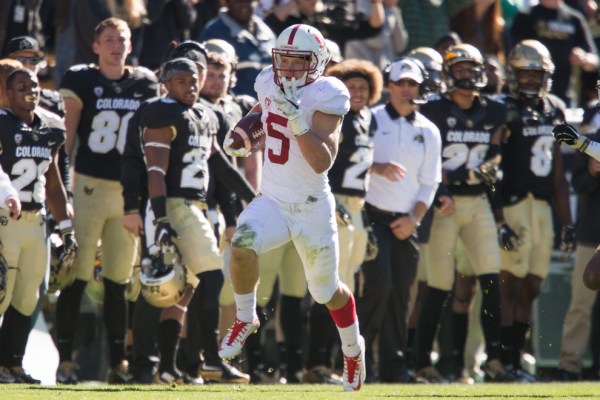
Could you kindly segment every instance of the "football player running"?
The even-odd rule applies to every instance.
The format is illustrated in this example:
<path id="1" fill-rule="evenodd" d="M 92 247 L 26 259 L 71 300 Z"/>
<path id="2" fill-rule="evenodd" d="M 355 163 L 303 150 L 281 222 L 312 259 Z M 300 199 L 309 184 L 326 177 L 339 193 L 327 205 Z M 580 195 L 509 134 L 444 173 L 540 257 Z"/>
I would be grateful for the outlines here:
<path id="1" fill-rule="evenodd" d="M 354 299 L 351 291 L 338 278 L 339 253 L 335 215 L 335 200 L 328 184 L 327 172 L 331 167 L 337 154 L 340 129 L 343 117 L 349 111 L 349 92 L 342 82 L 335 78 L 322 76 L 329 57 L 324 38 L 319 31 L 310 26 L 299 24 L 288 27 L 280 34 L 273 50 L 273 65 L 263 69 L 256 79 L 255 86 L 259 101 L 252 111 L 261 111 L 263 124 L 267 133 L 261 195 L 252 201 L 240 215 L 232 242 L 231 263 L 231 275 L 237 309 L 236 322 L 220 344 L 219 353 L 222 358 L 229 359 L 239 354 L 247 337 L 256 331 L 259 325 L 256 313 L 256 288 L 259 274 L 258 257 L 265 252 L 292 240 L 302 260 L 310 292 L 316 302 L 327 305 L 340 334 L 344 359 L 343 385 L 346 391 L 360 390 L 365 377 L 364 341 L 359 332 Z M 230 149 L 232 138 L 228 137 L 224 144 L 226 152 L 235 156 L 246 156 L 247 152 Z"/>
<path id="2" fill-rule="evenodd" d="M 454 199 L 455 213 L 445 216 L 435 213 L 431 229 L 427 278 L 427 288 L 422 301 L 421 315 L 427 317 L 419 319 L 416 349 L 416 368 L 418 377 L 430 381 L 440 381 L 440 374 L 431 365 L 430 355 L 442 308 L 453 285 L 455 270 L 454 264 L 457 239 L 461 239 L 478 278 L 483 296 L 481 311 L 481 318 L 486 346 L 487 360 L 484 367 L 486 381 L 504 381 L 513 379 L 500 362 L 500 300 L 499 275 L 501 262 L 495 222 L 487 192 L 495 190 L 502 132 L 505 122 L 505 108 L 503 104 L 479 95 L 479 91 L 486 83 L 482 54 L 474 47 L 467 44 L 458 44 L 450 48 L 444 55 L 443 76 L 448 92 L 436 100 L 431 100 L 421 108 L 422 112 L 441 129 L 442 140 L 443 182 Z M 468 302 L 463 309 L 453 309 L 453 329 L 456 334 L 455 347 L 460 348 L 466 339 L 468 323 Z M 460 367 L 465 361 L 456 359 Z"/>
<path id="3" fill-rule="evenodd" d="M 512 369 L 517 379 L 531 381 L 534 377 L 525 372 L 520 366 L 521 352 L 530 323 L 532 304 L 539 293 L 541 283 L 547 275 L 554 241 L 551 203 L 555 205 L 562 227 L 562 248 L 569 253 L 574 249 L 575 235 L 570 212 L 568 187 L 565 177 L 560 149 L 554 142 L 551 132 L 553 126 L 559 121 L 564 121 L 564 103 L 557 97 L 549 93 L 554 66 L 548 49 L 541 43 L 535 40 L 524 40 L 515 45 L 508 55 L 508 80 L 509 94 L 506 98 L 507 112 L 507 137 L 503 146 L 503 157 L 501 167 L 504 173 L 501 189 L 503 210 L 506 221 L 518 234 L 519 242 L 513 251 L 502 252 L 501 289 L 501 327 L 502 361 L 507 369 Z"/>
<path id="4" fill-rule="evenodd" d="M 73 283 L 60 293 L 57 304 L 57 344 L 60 361 L 56 376 L 59 383 L 77 384 L 76 365 L 72 362 L 73 342 L 79 314 L 79 306 L 85 286 L 92 278 L 98 240 L 102 242 L 104 294 L 104 320 L 107 331 L 110 369 L 108 383 L 124 384 L 131 380 L 125 353 L 125 339 L 127 319 L 127 304 L 124 294 L 134 263 L 137 243 L 136 238 L 120 224 L 123 213 L 123 202 L 119 159 L 124 147 L 128 123 L 136 110 L 143 101 L 157 95 L 157 81 L 153 73 L 145 68 L 125 66 L 125 59 L 132 49 L 130 40 L 131 34 L 126 22 L 116 18 L 110 18 L 101 22 L 95 29 L 94 51 L 98 56 L 98 65 L 75 65 L 64 74 L 60 90 L 65 102 L 66 113 L 65 122 L 67 129 L 66 149 L 70 157 L 75 160 L 74 201 L 75 218 L 74 223 L 80 245 L 80 251 L 75 263 L 76 277 Z"/>
<path id="5" fill-rule="evenodd" d="M 31 316 L 35 309 L 39 296 L 39 288 L 45 275 L 48 256 L 48 248 L 46 238 L 46 203 L 57 221 L 65 248 L 60 258 L 75 257 L 76 244 L 71 221 L 68 217 L 66 192 L 61 180 L 57 165 L 58 151 L 65 139 L 65 127 L 60 118 L 37 107 L 40 89 L 38 80 L 34 73 L 26 69 L 16 69 L 6 79 L 6 95 L 9 107 L 0 111 L 0 141 L 2 145 L 0 164 L 9 175 L 13 186 L 18 192 L 22 207 L 20 218 L 16 207 L 12 210 L 0 210 L 0 240 L 2 244 L 2 254 L 9 268 L 6 278 L 6 293 L 0 305 L 0 314 L 4 314 L 0 335 L 0 382 L 37 384 L 41 382 L 23 371 L 22 362 L 32 324 Z"/>

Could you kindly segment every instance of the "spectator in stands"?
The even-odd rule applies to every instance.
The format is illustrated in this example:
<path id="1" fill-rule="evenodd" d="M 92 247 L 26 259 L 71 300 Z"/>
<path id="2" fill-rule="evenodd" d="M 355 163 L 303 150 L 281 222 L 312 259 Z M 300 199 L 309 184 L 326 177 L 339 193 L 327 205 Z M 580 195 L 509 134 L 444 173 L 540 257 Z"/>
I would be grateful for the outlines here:
<path id="1" fill-rule="evenodd" d="M 574 106 L 575 96 L 574 90 L 571 86 L 571 74 L 573 67 L 580 67 L 585 71 L 591 71 L 598 68 L 598 52 L 593 40 L 587 23 L 583 15 L 565 4 L 563 0 L 540 0 L 539 4 L 526 11 L 521 12 L 515 16 L 513 24 L 510 31 L 512 42 L 516 43 L 524 39 L 537 39 L 548 48 L 556 68 L 552 77 L 553 81 L 552 93 L 558 96 L 570 106 Z"/>
<path id="2" fill-rule="evenodd" d="M 196 10 L 194 6 L 197 0 L 148 0 L 147 7 L 149 24 L 144 27 L 143 36 L 143 43 L 139 57 L 139 64 L 154 70 L 158 68 L 163 60 L 164 54 L 156 49 L 165 49 L 171 41 L 181 42 L 183 40 L 189 38 L 189 33 L 195 23 L 197 16 Z"/>
<path id="3" fill-rule="evenodd" d="M 274 46 L 276 37 L 272 30 L 256 14 L 256 2 L 245 0 L 225 0 L 226 9 L 220 11 L 218 15 L 209 21 L 200 35 L 198 41 L 204 41 L 214 38 L 224 40 L 232 44 L 235 49 L 238 59 L 236 74 L 237 81 L 233 93 L 238 94 L 244 94 L 256 97 L 254 89 L 254 81 L 260 71 L 272 62 L 271 50 Z"/>
<path id="4" fill-rule="evenodd" d="M 495 56 L 503 63 L 506 49 L 510 48 L 509 38 L 505 29 L 505 22 L 501 15 L 501 9 L 500 0 L 477 0 L 450 18 L 450 29 L 458 33 L 463 42 L 471 44 L 478 48 L 484 54 L 491 54 Z"/>
<path id="5" fill-rule="evenodd" d="M 42 23 L 40 13 L 40 9 L 44 0 L 31 0 L 27 1 L 19 0 L 8 0 L 0 2 L 0 46 L 1 54 L 6 53 L 6 47 L 11 38 L 24 35 L 31 36 L 35 38 L 43 47 L 44 43 L 44 37 L 42 31 Z"/>
<path id="6" fill-rule="evenodd" d="M 365 39 L 350 40 L 346 44 L 344 55 L 348 58 L 366 59 L 383 69 L 393 62 L 406 48 L 408 40 L 408 35 L 405 28 L 400 8 L 397 6 L 398 0 L 383 0 L 384 12 L 385 13 L 384 22 L 380 33 L 373 37 Z"/>
<path id="7" fill-rule="evenodd" d="M 288 2 L 276 8 L 272 13 L 265 17 L 265 21 L 277 35 L 290 25 L 300 23 L 312 25 L 321 31 L 324 37 L 333 41 L 343 50 L 346 42 L 351 39 L 359 39 L 370 38 L 380 33 L 382 27 L 385 21 L 384 8 L 382 4 L 383 0 L 372 0 L 371 8 L 364 13 L 360 12 L 356 9 L 356 3 L 346 2 L 345 7 L 335 4 L 312 0 L 298 0 Z M 350 5 L 354 3 L 354 8 Z"/>
<path id="8" fill-rule="evenodd" d="M 409 39 L 409 50 L 419 47 L 434 47 L 435 42 L 449 31 L 449 18 L 453 15 L 473 2 L 473 0 L 399 0 L 399 6 L 402 10 L 404 20 Z"/>

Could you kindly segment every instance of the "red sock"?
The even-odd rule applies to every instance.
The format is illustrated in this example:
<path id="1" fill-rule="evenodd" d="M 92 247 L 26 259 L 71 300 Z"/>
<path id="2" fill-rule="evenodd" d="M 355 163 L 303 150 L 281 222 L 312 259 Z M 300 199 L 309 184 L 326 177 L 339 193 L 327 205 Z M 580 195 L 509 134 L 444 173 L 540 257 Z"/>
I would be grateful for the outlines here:
<path id="1" fill-rule="evenodd" d="M 337 327 L 341 328 L 345 328 L 351 326 L 357 319 L 356 311 L 355 302 L 353 295 L 351 294 L 346 304 L 342 307 L 338 309 L 329 311 Z"/>

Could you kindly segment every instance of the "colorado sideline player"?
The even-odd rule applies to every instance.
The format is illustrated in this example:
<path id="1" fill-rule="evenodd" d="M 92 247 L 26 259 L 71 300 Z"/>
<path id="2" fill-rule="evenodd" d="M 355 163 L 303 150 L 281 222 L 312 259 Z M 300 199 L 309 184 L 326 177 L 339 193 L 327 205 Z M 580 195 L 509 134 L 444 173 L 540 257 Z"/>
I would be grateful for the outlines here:
<path id="1" fill-rule="evenodd" d="M 13 188 L 17 190 L 22 204 L 22 211 L 19 219 L 11 219 L 9 211 L 0 210 L 0 240 L 2 244 L 2 253 L 9 268 L 7 276 L 6 295 L 0 305 L 0 314 L 4 314 L 0 335 L 0 383 L 17 383 L 40 384 L 39 380 L 33 378 L 22 369 L 22 362 L 32 324 L 30 319 L 39 298 L 39 288 L 45 274 L 48 255 L 45 218 L 47 203 L 59 226 L 65 249 L 61 257 L 72 256 L 76 248 L 71 221 L 68 217 L 66 192 L 59 175 L 57 164 L 57 154 L 64 141 L 64 125 L 58 117 L 38 107 L 39 93 L 39 83 L 34 73 L 25 69 L 17 69 L 8 76 L 6 83 L 6 92 L 9 108 L 0 110 L 0 165 L 9 174 Z"/>
<path id="2" fill-rule="evenodd" d="M 76 238 L 80 241 L 80 251 L 76 260 L 76 278 L 73 284 L 61 292 L 57 304 L 57 343 L 60 361 L 56 376 L 58 383 L 77 383 L 76 366 L 72 361 L 73 338 L 78 318 L 80 301 L 86 284 L 92 277 L 98 239 L 102 240 L 104 295 L 104 319 L 108 334 L 110 361 L 109 383 L 125 383 L 131 379 L 125 357 L 126 305 L 124 291 L 131 272 L 136 252 L 136 239 L 122 227 L 123 203 L 119 159 L 124 147 L 129 120 L 143 101 L 157 95 L 157 81 L 153 73 L 146 68 L 125 66 L 125 59 L 131 51 L 131 34 L 126 22 L 116 18 L 110 18 L 101 22 L 95 29 L 94 51 L 99 57 L 98 65 L 77 65 L 70 68 L 63 78 L 60 91 L 65 101 L 67 134 L 66 145 L 69 156 L 75 159 L 74 201 Z M 77 138 L 78 144 L 75 155 L 74 149 Z"/>

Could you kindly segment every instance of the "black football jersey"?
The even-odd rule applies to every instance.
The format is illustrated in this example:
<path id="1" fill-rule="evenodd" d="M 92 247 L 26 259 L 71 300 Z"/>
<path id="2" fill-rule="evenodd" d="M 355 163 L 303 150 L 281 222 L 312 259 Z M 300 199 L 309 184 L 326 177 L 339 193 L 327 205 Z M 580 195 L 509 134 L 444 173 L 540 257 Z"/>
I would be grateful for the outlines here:
<path id="1" fill-rule="evenodd" d="M 510 96 L 506 98 L 508 136 L 503 146 L 502 171 L 503 169 L 502 191 L 503 203 L 506 205 L 515 203 L 530 193 L 536 198 L 551 201 L 553 189 L 553 181 L 552 176 L 554 139 L 552 133 L 553 126 L 565 120 L 564 103 L 554 95 L 550 95 L 540 101 L 535 109 L 524 105 Z"/>
<path id="2" fill-rule="evenodd" d="M 366 107 L 358 112 L 350 110 L 344 117 L 341 129 L 338 154 L 332 167 L 328 172 L 328 176 L 332 192 L 345 195 L 365 197 L 368 183 L 368 171 L 373 162 L 373 138 L 377 126 L 376 121 L 369 109 Z"/>
<path id="3" fill-rule="evenodd" d="M 174 133 L 171 144 L 168 168 L 165 178 L 168 197 L 180 197 L 188 199 L 206 201 L 207 191 L 209 182 L 208 165 L 208 159 L 211 153 L 212 142 L 217 131 L 217 117 L 212 111 L 196 102 L 191 108 L 169 98 L 162 98 L 148 103 L 140 112 L 140 126 L 144 129 L 152 128 L 171 127 Z"/>
<path id="4" fill-rule="evenodd" d="M 440 96 L 421 106 L 421 112 L 439 128 L 442 138 L 442 169 L 449 171 L 454 171 L 462 168 L 468 170 L 475 169 L 485 160 L 493 134 L 506 123 L 505 103 L 485 97 L 478 96 L 469 110 L 461 110 L 455 103 L 445 96 Z M 474 195 L 486 192 L 486 187 L 482 183 L 466 181 L 449 182 L 447 186 L 453 195 Z"/>
<path id="5" fill-rule="evenodd" d="M 75 171 L 87 175 L 103 179 L 118 180 L 120 175 L 119 159 L 124 149 L 128 124 L 134 113 L 143 101 L 156 96 L 158 85 L 155 75 L 148 69 L 140 67 L 128 67 L 122 79 L 113 81 L 106 78 L 101 74 L 97 66 L 91 65 L 77 65 L 70 68 L 65 74 L 61 83 L 60 91 L 63 97 L 71 97 L 79 100 L 83 105 L 81 116 L 77 132 L 79 142 L 76 152 Z"/>
<path id="6" fill-rule="evenodd" d="M 216 115 L 218 124 L 217 136 L 218 144 L 222 147 L 227 132 L 238 122 L 234 120 L 236 114 L 241 119 L 241 109 L 234 102 L 235 109 L 232 110 L 230 104 L 225 102 L 213 103 L 206 99 L 201 97 L 198 102 L 203 106 L 213 111 Z M 231 116 L 233 111 L 234 117 Z"/>
<path id="7" fill-rule="evenodd" d="M 48 170 L 54 154 L 63 144 L 65 140 L 65 127 L 63 121 L 57 116 L 38 107 L 35 111 L 35 118 L 33 124 L 29 126 L 10 111 L 6 109 L 0 109 L 0 164 L 2 168 L 10 177 L 13 187 L 18 191 L 22 205 L 22 209 L 26 211 L 39 210 L 43 208 L 46 199 L 45 174 Z"/>

